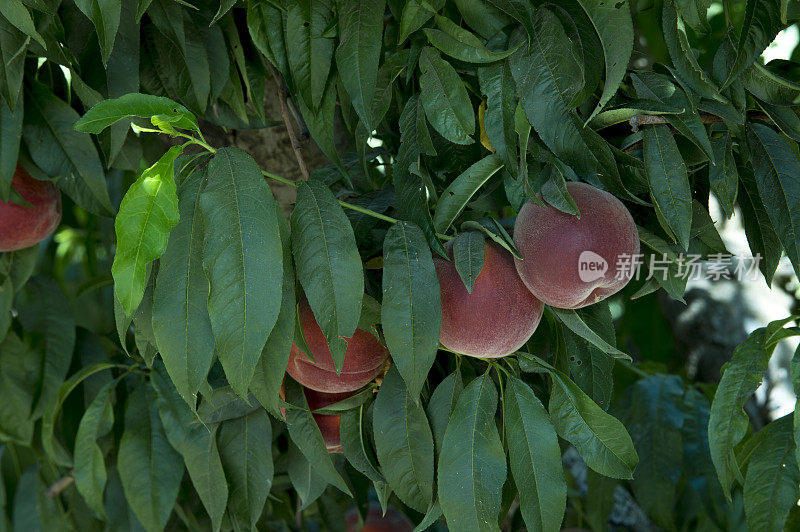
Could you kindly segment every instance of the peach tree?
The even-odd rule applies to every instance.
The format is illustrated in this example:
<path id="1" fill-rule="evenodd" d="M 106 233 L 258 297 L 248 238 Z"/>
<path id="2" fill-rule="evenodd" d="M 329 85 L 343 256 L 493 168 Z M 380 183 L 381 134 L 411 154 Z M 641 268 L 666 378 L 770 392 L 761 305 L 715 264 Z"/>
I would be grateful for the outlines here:
<path id="1" fill-rule="evenodd" d="M 724 529 L 780 530 L 800 528 L 799 422 L 792 413 L 771 421 L 748 408 L 780 340 L 800 334 L 791 317 L 761 325 L 727 354 L 721 373 L 704 379 L 686 370 L 685 352 L 663 310 L 667 298 L 682 303 L 687 284 L 685 256 L 711 258 L 729 253 L 714 222 L 739 219 L 763 283 L 771 284 L 782 256 L 800 273 L 800 67 L 793 57 L 763 62 L 762 53 L 782 30 L 798 26 L 800 7 L 795 0 L 364 0 L 1 0 L 0 22 L 0 530 L 338 530 L 377 529 L 384 518 L 397 530 Z M 299 171 L 282 175 L 235 140 L 237 133 L 268 128 L 286 131 Z M 271 185 L 296 188 L 296 201 L 278 203 Z M 327 162 L 309 167 L 305 153 L 313 142 Z M 796 354 L 790 380 L 800 387 Z"/>

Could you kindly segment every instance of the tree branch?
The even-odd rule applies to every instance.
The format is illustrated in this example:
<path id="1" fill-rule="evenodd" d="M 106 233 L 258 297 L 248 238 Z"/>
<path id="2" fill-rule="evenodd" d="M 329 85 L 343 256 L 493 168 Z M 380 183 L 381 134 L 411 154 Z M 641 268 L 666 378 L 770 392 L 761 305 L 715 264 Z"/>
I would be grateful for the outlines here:
<path id="1" fill-rule="evenodd" d="M 46 489 L 45 493 L 47 497 L 53 498 L 57 497 L 61 492 L 71 486 L 75 482 L 74 473 L 74 469 L 70 474 L 66 476 L 59 479 Z"/>
<path id="2" fill-rule="evenodd" d="M 291 144 L 296 159 L 301 172 L 302 180 L 309 180 L 309 172 L 305 161 L 302 154 L 302 147 L 291 120 L 289 108 L 287 102 L 289 95 L 288 89 L 282 76 L 272 64 L 267 61 L 267 64 L 272 76 L 275 81 L 283 119 Z"/>

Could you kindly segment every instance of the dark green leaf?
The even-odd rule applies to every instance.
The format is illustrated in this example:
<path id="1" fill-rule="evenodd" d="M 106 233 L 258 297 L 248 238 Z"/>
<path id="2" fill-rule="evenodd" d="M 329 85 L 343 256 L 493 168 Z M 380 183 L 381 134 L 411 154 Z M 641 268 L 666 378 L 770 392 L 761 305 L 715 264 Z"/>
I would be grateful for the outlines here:
<path id="1" fill-rule="evenodd" d="M 774 39 L 782 27 L 779 3 L 773 0 L 762 1 L 758 0 L 748 0 L 746 5 L 744 20 L 741 28 L 738 32 L 738 38 L 735 50 L 736 54 L 735 59 L 727 78 L 723 84 L 724 89 L 761 55 L 764 50 Z"/>
<path id="2" fill-rule="evenodd" d="M 510 466 L 515 483 L 519 490 L 520 506 L 525 521 L 529 528 L 535 530 L 558 530 L 562 522 L 566 505 L 566 486 L 561 459 L 561 453 L 556 432 L 545 408 L 526 383 L 516 378 L 510 378 L 506 385 L 503 407 L 504 423 L 509 450 Z"/>
<path id="3" fill-rule="evenodd" d="M 36 379 L 41 363 L 40 355 L 29 348 L 13 331 L 9 331 L 0 345 L 0 439 L 25 445 L 30 445 L 33 434 L 34 421 L 30 416 L 34 400 L 34 392 L 36 385 Z"/>
<path id="4" fill-rule="evenodd" d="M 408 393 L 416 402 L 437 353 L 441 320 L 441 304 L 436 273 L 431 255 L 423 233 L 417 226 L 404 222 L 399 222 L 388 231 L 384 243 L 383 298 L 381 309 L 381 320 L 386 341 L 396 367 L 408 387 Z"/>
<path id="5" fill-rule="evenodd" d="M 301 185 L 298 191 L 297 202 L 292 214 L 292 250 L 297 270 L 296 272 L 314 315 L 326 339 L 337 368 L 342 368 L 346 346 L 343 337 L 352 337 L 358 322 L 364 289 L 364 279 L 361 261 L 356 244 L 352 226 L 331 192 L 323 183 L 310 181 Z"/>
<path id="6" fill-rule="evenodd" d="M 426 28 L 423 30 L 433 46 L 442 52 L 461 61 L 472 63 L 489 63 L 501 60 L 514 52 L 514 49 L 503 52 L 490 51 L 480 39 L 472 33 L 462 28 L 443 16 L 435 15 L 436 23 L 439 29 Z"/>
<path id="7" fill-rule="evenodd" d="M 410 34 L 418 30 L 444 6 L 444 0 L 433 0 L 429 3 L 424 0 L 410 0 L 405 3 L 401 14 L 398 43 L 403 44 Z"/>
<path id="8" fill-rule="evenodd" d="M 378 469 L 375 460 L 366 423 L 366 405 L 361 405 L 356 408 L 347 411 L 342 414 L 340 424 L 340 432 L 342 448 L 345 456 L 354 468 L 375 482 L 387 482 Z"/>
<path id="9" fill-rule="evenodd" d="M 285 34 L 289 65 L 294 85 L 309 109 L 316 109 L 322 100 L 333 56 L 333 40 L 320 36 L 328 25 L 332 16 L 330 0 L 303 0 L 298 2 L 290 2 L 287 9 Z"/>
<path id="10" fill-rule="evenodd" d="M 431 396 L 426 409 L 434 439 L 437 455 L 441 453 L 444 435 L 458 398 L 464 387 L 462 378 L 459 371 L 455 371 L 446 377 L 436 388 Z"/>
<path id="11" fill-rule="evenodd" d="M 729 133 L 724 136 L 711 139 L 712 147 L 715 155 L 716 165 L 712 164 L 709 167 L 709 178 L 711 190 L 719 201 L 728 217 L 732 216 L 737 197 L 738 181 L 738 173 L 733 153 L 732 139 Z"/>
<path id="12" fill-rule="evenodd" d="M 123 3 L 119 0 L 75 0 L 75 4 L 83 13 L 86 17 L 90 19 L 95 27 L 102 54 L 103 63 L 107 64 L 115 43 L 116 36 L 120 23 L 120 16 Z"/>
<path id="13" fill-rule="evenodd" d="M 478 75 L 481 91 L 487 98 L 487 104 L 484 116 L 484 129 L 494 149 L 502 158 L 506 167 L 513 175 L 517 173 L 518 162 L 517 147 L 517 136 L 514 122 L 516 106 L 515 101 L 516 97 L 515 92 L 516 90 L 508 61 L 485 66 L 478 69 Z"/>
<path id="14" fill-rule="evenodd" d="M 20 0 L 7 0 L 0 4 L 0 14 L 9 22 L 19 30 L 46 48 L 46 43 L 36 29 L 33 18 L 28 10 Z M 76 3 L 80 6 L 80 0 Z"/>
<path id="15" fill-rule="evenodd" d="M 30 38 L 11 24 L 5 17 L 0 17 L 0 96 L 12 112 L 16 111 L 24 74 L 24 64 Z"/>
<path id="16" fill-rule="evenodd" d="M 456 144 L 470 144 L 475 141 L 471 136 L 475 131 L 475 115 L 469 96 L 463 82 L 453 67 L 432 48 L 426 46 L 421 52 L 419 63 L 421 72 L 420 79 L 420 99 L 429 122 L 443 137 Z"/>
<path id="17" fill-rule="evenodd" d="M 446 430 L 438 463 L 438 499 L 449 527 L 455 530 L 499 530 L 497 524 L 501 503 L 501 491 L 506 479 L 506 462 L 505 453 L 495 423 L 498 396 L 488 372 L 470 383 L 460 395 Z"/>
<path id="18" fill-rule="evenodd" d="M 277 208 L 276 203 L 255 162 L 250 156 L 235 148 L 225 148 L 218 151 L 208 166 L 208 180 L 199 200 L 206 235 L 203 256 L 203 266 L 210 284 L 208 308 L 216 343 L 217 354 L 231 385 L 238 395 L 245 397 L 266 340 L 277 320 L 282 292 L 283 273 L 280 236 L 277 223 Z"/>
<path id="19" fill-rule="evenodd" d="M 453 242 L 453 255 L 455 267 L 465 286 L 470 294 L 477 276 L 482 272 L 485 258 L 485 240 L 483 234 L 473 231 L 468 231 L 459 235 Z"/>
<path id="20" fill-rule="evenodd" d="M 388 484 L 405 504 L 420 512 L 425 512 L 430 506 L 433 500 L 434 446 L 432 434 L 424 411 L 411 395 L 396 367 L 392 366 L 384 379 L 374 405 L 373 425 L 377 456 Z"/>
<path id="21" fill-rule="evenodd" d="M 23 106 L 18 106 L 16 111 L 11 111 L 5 102 L 0 102 L 0 202 L 7 202 L 10 196 L 11 187 L 13 176 L 17 166 L 20 144 L 22 133 L 23 115 L 24 111 Z"/>
<path id="22" fill-rule="evenodd" d="M 472 165 L 463 172 L 444 190 L 437 205 L 434 218 L 434 228 L 441 233 L 446 232 L 476 192 L 496 173 L 503 167 L 502 159 L 496 154 L 490 154 Z"/>
<path id="23" fill-rule="evenodd" d="M 577 385 L 600 406 L 605 410 L 610 404 L 613 387 L 613 377 L 614 359 L 609 353 L 593 344 L 581 334 L 571 330 L 568 325 L 568 330 L 563 331 L 565 344 L 569 358 L 569 369 Z M 577 317 L 586 324 L 589 330 L 600 338 L 609 346 L 614 347 L 616 343 L 616 336 L 609 306 L 606 302 L 600 302 L 576 311 Z"/>
<path id="24" fill-rule="evenodd" d="M 537 31 L 535 20 L 534 7 L 526 0 L 488 0 L 488 3 L 508 15 L 521 24 L 527 32 L 530 39 L 533 39 Z"/>

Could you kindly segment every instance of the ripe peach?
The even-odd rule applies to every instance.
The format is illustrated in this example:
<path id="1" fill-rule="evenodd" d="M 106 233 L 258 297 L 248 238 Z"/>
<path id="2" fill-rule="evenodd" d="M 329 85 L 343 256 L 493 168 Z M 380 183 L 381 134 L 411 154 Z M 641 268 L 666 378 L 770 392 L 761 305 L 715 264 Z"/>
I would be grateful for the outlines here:
<path id="1" fill-rule="evenodd" d="M 45 239 L 53 232 L 60 222 L 62 213 L 61 196 L 56 186 L 52 182 L 36 180 L 25 170 L 21 166 L 17 166 L 12 181 L 12 188 L 31 205 L 31 207 L 10 202 L 7 203 L 0 201 L 0 252 L 12 251 L 30 247 Z"/>
<path id="2" fill-rule="evenodd" d="M 329 453 L 342 453 L 340 434 L 340 427 L 341 415 L 316 414 L 312 414 L 321 432 Z M 303 390 L 309 407 L 312 411 L 318 409 L 323 408 L 343 400 L 354 394 L 352 392 L 338 393 L 324 393 L 309 389 L 304 387 Z M 281 398 L 285 399 L 285 389 L 282 384 L 280 391 Z M 281 413 L 285 420 L 285 408 L 280 407 Z"/>
<path id="3" fill-rule="evenodd" d="M 580 217 L 564 213 L 550 206 L 540 206 L 533 202 L 526 203 L 519 213 L 514 230 L 514 242 L 524 260 L 516 260 L 516 267 L 521 278 L 532 294 L 546 304 L 559 308 L 574 309 L 583 307 L 604 299 L 622 289 L 634 274 L 634 268 L 622 266 L 626 256 L 632 258 L 639 254 L 640 247 L 637 229 L 631 214 L 619 200 L 609 193 L 584 183 L 567 183 L 567 189 L 580 210 Z"/>
<path id="4" fill-rule="evenodd" d="M 380 372 L 389 354 L 388 350 L 378 340 L 374 335 L 358 328 L 352 338 L 344 338 L 348 342 L 341 374 L 337 375 L 332 357 L 325 338 L 313 314 L 305 296 L 299 303 L 300 317 L 305 339 L 314 361 L 310 359 L 300 348 L 293 344 L 291 348 L 287 371 L 295 380 L 306 387 L 317 391 L 329 393 L 355 391 L 373 380 Z"/>
<path id="5" fill-rule="evenodd" d="M 385 517 L 379 504 L 372 502 L 369 506 L 368 512 L 362 528 L 359 528 L 359 515 L 355 508 L 351 509 L 346 515 L 346 532 L 412 532 L 414 528 L 413 523 L 402 513 L 391 506 L 387 508 Z"/>
<path id="6" fill-rule="evenodd" d="M 486 240 L 484 267 L 475 280 L 471 294 L 467 290 L 455 267 L 451 242 L 446 247 L 451 261 L 436 257 L 434 261 L 441 291 L 442 317 L 440 341 L 443 346 L 455 352 L 475 357 L 488 358 L 503 357 L 518 350 L 534 332 L 542 316 L 543 306 L 525 287 L 515 269 L 513 256 L 496 243 Z"/>

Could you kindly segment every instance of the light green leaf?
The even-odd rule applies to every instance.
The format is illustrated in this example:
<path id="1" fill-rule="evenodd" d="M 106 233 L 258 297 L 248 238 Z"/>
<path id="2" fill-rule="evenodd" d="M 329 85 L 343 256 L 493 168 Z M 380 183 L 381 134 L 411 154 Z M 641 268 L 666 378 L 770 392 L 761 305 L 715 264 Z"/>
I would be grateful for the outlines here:
<path id="1" fill-rule="evenodd" d="M 408 393 L 416 402 L 437 353 L 441 323 L 441 303 L 437 276 L 429 247 L 421 230 L 414 225 L 406 222 L 399 222 L 390 228 L 386 235 L 384 243 L 383 298 L 381 309 L 381 320 L 386 341 L 396 367 L 408 387 Z"/>
<path id="2" fill-rule="evenodd" d="M 475 131 L 475 114 L 466 89 L 460 77 L 450 63 L 440 57 L 437 51 L 430 47 L 424 47 L 419 58 L 420 76 L 420 99 L 429 122 L 443 137 L 456 144 L 470 144 L 475 141 L 471 136 Z"/>
<path id="3" fill-rule="evenodd" d="M 411 395 L 396 367 L 392 366 L 383 381 L 374 405 L 373 418 L 373 425 L 377 457 L 389 486 L 405 504 L 420 512 L 425 512 L 433 502 L 434 444 L 430 428 L 424 411 Z"/>
<path id="4" fill-rule="evenodd" d="M 509 448 L 510 466 L 514 481 L 519 490 L 521 512 L 529 529 L 546 531 L 559 529 L 564 515 L 566 504 L 566 486 L 561 459 L 561 453 L 556 432 L 545 408 L 527 384 L 516 378 L 510 378 L 506 384 L 503 410 L 506 439 Z"/>
<path id="5" fill-rule="evenodd" d="M 292 213 L 292 248 L 297 274 L 315 318 L 327 340 L 337 371 L 341 369 L 347 344 L 343 338 L 352 336 L 358 323 L 364 289 L 364 274 L 352 227 L 349 220 L 331 192 L 324 184 L 313 180 L 302 184 L 299 188 L 296 205 Z"/>
<path id="6" fill-rule="evenodd" d="M 147 281 L 146 268 L 148 264 L 162 255 L 166 249 L 170 231 L 179 221 L 178 203 L 174 173 L 174 161 L 182 152 L 182 146 L 176 146 L 171 148 L 159 161 L 145 171 L 128 190 L 122 200 L 115 222 L 115 229 L 117 237 L 117 247 L 112 268 L 115 285 L 115 294 L 127 316 L 133 316 L 142 298 Z"/>
<path id="7" fill-rule="evenodd" d="M 197 121 L 193 114 L 183 106 L 168 98 L 138 93 L 130 93 L 118 98 L 100 101 L 85 113 L 74 125 L 75 131 L 98 134 L 108 127 L 123 119 L 132 117 L 149 118 L 156 116 L 176 127 L 198 131 Z"/>
<path id="8" fill-rule="evenodd" d="M 470 383 L 460 395 L 446 430 L 438 463 L 437 477 L 438 483 L 438 499 L 449 527 L 454 530 L 464 530 L 499 531 L 498 520 L 501 504 L 501 492 L 506 479 L 506 458 L 502 443 L 498 434 L 495 420 L 498 398 L 494 384 L 487 372 Z"/>
<path id="9" fill-rule="evenodd" d="M 476 192 L 496 173 L 504 166 L 501 157 L 496 154 L 490 154 L 472 165 L 451 182 L 442 194 L 434 215 L 434 228 L 441 233 L 446 232 Z"/>
<path id="10" fill-rule="evenodd" d="M 216 343 L 217 354 L 231 386 L 240 397 L 247 397 L 248 387 L 269 334 L 276 322 L 280 308 L 283 274 L 281 243 L 277 220 L 277 208 L 275 200 L 253 158 L 236 148 L 225 148 L 218 151 L 208 166 L 208 180 L 199 200 L 206 234 L 203 255 L 203 266 L 210 284 L 208 308 Z"/>
<path id="11" fill-rule="evenodd" d="M 149 386 L 140 386 L 128 397 L 125 414 L 125 428 L 120 441 L 117 462 L 120 477 L 126 498 L 135 515 L 148 532 L 158 532 L 165 527 L 177 498 L 184 469 L 181 457 L 169 444 L 159 416 L 155 392 Z"/>

